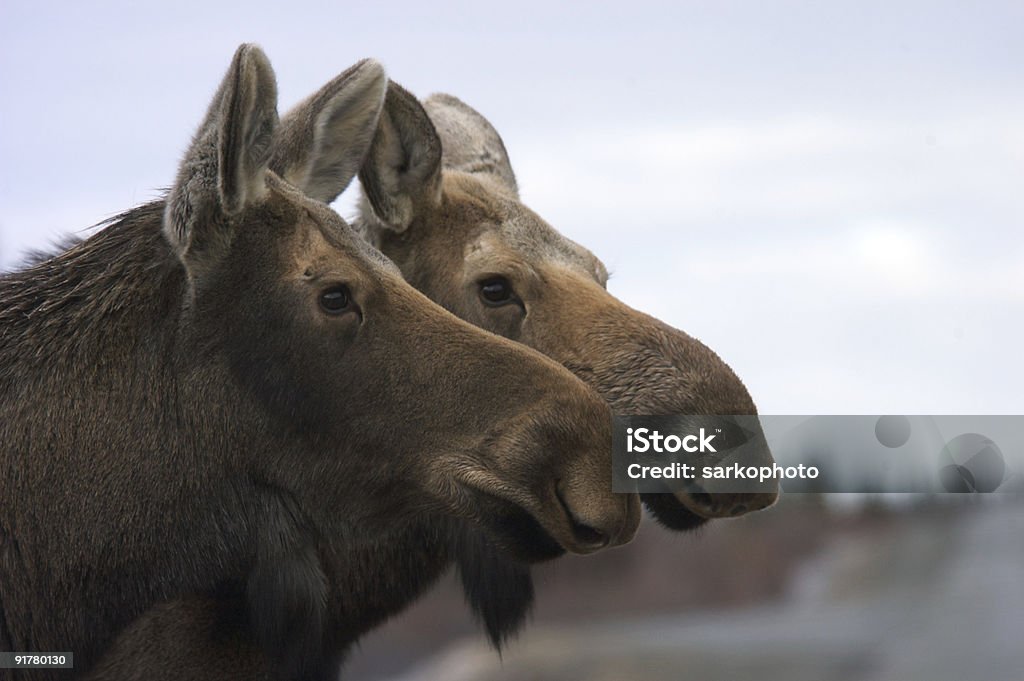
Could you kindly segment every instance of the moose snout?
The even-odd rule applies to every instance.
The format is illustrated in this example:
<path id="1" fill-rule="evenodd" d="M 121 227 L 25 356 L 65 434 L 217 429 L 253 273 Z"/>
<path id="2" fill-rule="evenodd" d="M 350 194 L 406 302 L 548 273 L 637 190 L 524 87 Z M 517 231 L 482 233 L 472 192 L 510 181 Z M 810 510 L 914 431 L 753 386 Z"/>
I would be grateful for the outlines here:
<path id="1" fill-rule="evenodd" d="M 586 554 L 628 542 L 635 535 L 641 516 L 640 498 L 634 493 L 614 493 L 612 463 L 613 421 L 611 409 L 603 399 L 563 367 L 538 354 L 529 355 L 541 360 L 532 375 L 525 375 L 527 389 L 536 391 L 531 405 L 516 416 L 502 421 L 492 430 L 472 440 L 471 448 L 453 458 L 439 458 L 433 468 L 436 476 L 435 487 L 444 498 L 451 499 L 457 512 L 478 521 L 496 543 L 518 560 L 533 562 L 548 560 L 565 552 Z M 511 344 L 508 349 L 517 354 L 534 352 Z M 520 363 L 520 372 L 531 367 Z"/>
<path id="2" fill-rule="evenodd" d="M 612 458 L 613 421 L 611 408 L 600 396 L 564 368 L 552 362 L 551 366 L 564 382 L 535 404 L 535 409 L 517 440 L 532 442 L 537 452 L 529 485 L 535 502 L 534 517 L 563 550 L 579 554 L 586 554 L 631 541 L 642 517 L 640 502 L 637 494 L 613 492 L 613 465 Z"/>
<path id="3" fill-rule="evenodd" d="M 699 517 L 707 519 L 736 517 L 767 508 L 775 503 L 779 495 L 779 482 L 774 479 L 734 479 L 715 477 L 706 477 L 688 481 L 682 489 L 675 493 L 679 503 Z M 744 421 L 749 430 L 742 441 L 743 445 L 736 449 L 730 459 L 741 465 L 761 470 L 774 466 L 774 459 L 756 418 L 745 417 Z M 730 422 L 743 417 L 730 417 Z"/>

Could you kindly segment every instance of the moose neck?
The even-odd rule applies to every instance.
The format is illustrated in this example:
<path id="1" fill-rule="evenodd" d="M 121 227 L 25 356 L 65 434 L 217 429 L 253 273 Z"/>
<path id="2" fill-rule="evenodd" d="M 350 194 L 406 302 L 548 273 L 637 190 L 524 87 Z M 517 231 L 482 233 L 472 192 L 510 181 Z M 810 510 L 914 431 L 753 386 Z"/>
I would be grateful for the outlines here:
<path id="1" fill-rule="evenodd" d="M 199 399 L 196 393 L 219 391 L 217 399 L 226 399 L 227 383 L 209 367 L 178 377 L 179 351 L 178 328 L 187 286 L 185 273 L 159 231 L 164 204 L 157 202 L 129 211 L 95 236 L 36 266 L 0 278 L 0 466 L 14 474 L 0 477 L 0 498 L 28 499 L 30 503 L 0 509 L 0 601 L 8 618 L 32 622 L 31 612 L 63 612 L 62 618 L 37 618 L 28 640 L 14 640 L 15 649 L 75 649 L 76 664 L 84 667 L 108 637 L 152 603 L 182 591 L 207 589 L 243 569 L 251 554 L 252 517 L 259 514 L 243 476 L 232 475 L 226 453 L 251 444 L 244 416 L 235 431 L 225 426 L 227 402 L 210 409 L 212 393 Z"/>

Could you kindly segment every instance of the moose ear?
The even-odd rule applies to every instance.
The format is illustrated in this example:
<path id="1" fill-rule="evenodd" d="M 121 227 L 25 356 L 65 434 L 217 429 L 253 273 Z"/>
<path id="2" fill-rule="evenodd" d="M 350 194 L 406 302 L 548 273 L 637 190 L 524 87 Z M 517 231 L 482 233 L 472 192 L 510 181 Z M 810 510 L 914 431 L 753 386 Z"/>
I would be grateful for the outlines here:
<path id="1" fill-rule="evenodd" d="M 229 220 L 250 205 L 261 200 L 266 191 L 266 176 L 277 119 L 277 91 L 274 73 L 264 53 L 255 45 L 243 44 L 237 50 L 230 66 L 180 166 L 176 180 L 168 195 L 164 218 L 164 232 L 186 264 L 225 246 L 230 241 Z"/>
<path id="2" fill-rule="evenodd" d="M 441 141 L 425 110 L 417 99 L 402 87 L 391 81 L 388 86 L 380 121 L 366 160 L 359 174 L 365 196 L 384 227 L 400 233 L 404 231 L 423 207 L 440 204 L 441 194 Z"/>
<path id="3" fill-rule="evenodd" d="M 452 95 L 440 93 L 429 96 L 423 103 L 439 135 L 444 149 L 443 162 L 444 167 L 468 173 L 491 176 L 518 197 L 518 190 L 516 181 L 505 146 L 498 132 L 484 116 Z"/>
<path id="4" fill-rule="evenodd" d="M 381 64 L 372 60 L 364 60 L 351 67 L 292 110 L 282 119 L 276 139 L 270 167 L 283 178 L 317 200 L 330 203 L 345 189 L 362 165 L 377 127 L 387 87 L 387 77 Z"/>

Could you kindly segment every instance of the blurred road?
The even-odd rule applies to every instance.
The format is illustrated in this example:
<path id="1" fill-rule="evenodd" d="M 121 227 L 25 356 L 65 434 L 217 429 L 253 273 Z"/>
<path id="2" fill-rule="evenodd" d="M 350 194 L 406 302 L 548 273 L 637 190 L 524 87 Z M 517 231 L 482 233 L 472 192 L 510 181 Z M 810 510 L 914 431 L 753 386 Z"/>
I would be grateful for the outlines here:
<path id="1" fill-rule="evenodd" d="M 1001 503 L 968 509 L 953 520 L 918 519 L 883 537 L 863 537 L 837 542 L 802 569 L 789 596 L 779 603 L 753 608 L 560 628 L 531 628 L 507 650 L 502 661 L 477 639 L 456 645 L 396 681 L 684 681 L 688 679 L 780 681 L 1021 681 L 1024 672 L 1024 505 Z"/>

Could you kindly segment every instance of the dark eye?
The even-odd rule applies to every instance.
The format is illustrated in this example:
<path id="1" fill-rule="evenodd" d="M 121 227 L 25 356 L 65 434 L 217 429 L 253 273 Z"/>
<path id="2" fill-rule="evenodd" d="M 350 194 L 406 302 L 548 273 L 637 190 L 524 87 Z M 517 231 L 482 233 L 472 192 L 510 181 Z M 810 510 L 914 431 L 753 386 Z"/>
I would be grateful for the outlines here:
<path id="1" fill-rule="evenodd" d="M 481 298 L 486 305 L 498 307 L 514 301 L 515 296 L 510 283 L 503 277 L 493 277 L 483 280 L 479 284 Z"/>
<path id="2" fill-rule="evenodd" d="M 343 285 L 335 285 L 321 292 L 319 301 L 322 309 L 329 314 L 339 314 L 344 312 L 350 308 L 351 302 L 351 296 L 348 287 Z"/>

